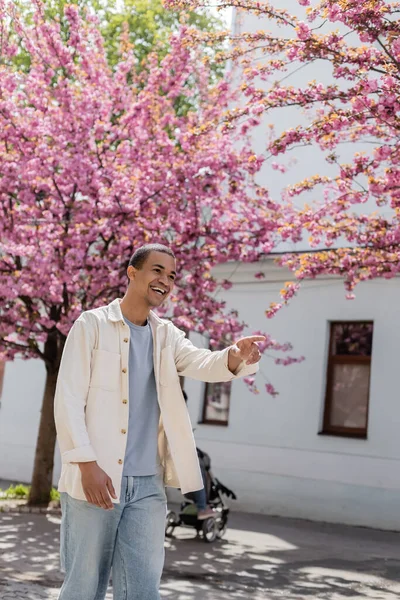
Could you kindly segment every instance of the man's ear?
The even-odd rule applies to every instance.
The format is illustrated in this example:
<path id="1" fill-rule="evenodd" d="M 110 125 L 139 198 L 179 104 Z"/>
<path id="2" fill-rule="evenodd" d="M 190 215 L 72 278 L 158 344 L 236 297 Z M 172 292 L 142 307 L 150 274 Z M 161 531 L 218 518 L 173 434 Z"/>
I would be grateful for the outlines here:
<path id="1" fill-rule="evenodd" d="M 127 275 L 130 281 L 134 280 L 137 270 L 136 268 L 131 265 L 129 265 L 127 271 Z"/>

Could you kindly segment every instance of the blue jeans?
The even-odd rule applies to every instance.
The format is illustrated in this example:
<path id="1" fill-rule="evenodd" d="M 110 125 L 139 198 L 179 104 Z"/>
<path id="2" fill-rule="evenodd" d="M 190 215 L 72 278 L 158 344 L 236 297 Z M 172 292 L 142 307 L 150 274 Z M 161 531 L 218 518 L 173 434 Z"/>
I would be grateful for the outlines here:
<path id="1" fill-rule="evenodd" d="M 187 495 L 188 498 L 194 501 L 199 511 L 205 510 L 207 507 L 207 501 L 205 489 L 204 488 L 201 490 L 199 490 L 191 493 Z"/>
<path id="2" fill-rule="evenodd" d="M 159 587 L 164 561 L 164 548 L 166 505 L 166 497 L 162 474 L 153 476 L 123 477 L 120 502 L 110 512 L 83 501 L 74 499 L 65 493 L 61 494 L 62 517 L 61 530 L 61 566 L 65 573 L 65 578 L 58 600 L 104 600 L 112 570 L 114 600 L 160 600 Z"/>
<path id="3" fill-rule="evenodd" d="M 204 487 L 200 490 L 186 494 L 185 496 L 191 500 L 193 500 L 197 507 L 199 511 L 205 510 L 207 507 L 207 496 L 206 492 L 207 482 L 207 474 L 205 468 L 200 460 L 200 468 L 202 476 Z"/>

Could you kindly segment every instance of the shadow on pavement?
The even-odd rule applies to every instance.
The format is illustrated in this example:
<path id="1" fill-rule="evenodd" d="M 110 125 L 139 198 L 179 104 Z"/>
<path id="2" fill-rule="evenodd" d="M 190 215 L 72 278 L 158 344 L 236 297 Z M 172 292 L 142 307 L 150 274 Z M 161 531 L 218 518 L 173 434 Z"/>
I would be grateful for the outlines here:
<path id="1" fill-rule="evenodd" d="M 296 599 L 343 600 L 354 598 L 369 598 L 373 600 L 398 600 L 400 593 L 400 534 L 255 515 L 232 514 L 226 538 L 209 545 L 201 539 L 196 539 L 194 530 L 178 528 L 175 537 L 166 541 L 166 561 L 161 593 L 163 599 L 184 600 L 213 600 L 244 599 L 250 597 L 254 600 Z M 30 582 L 41 588 L 54 588 L 54 595 L 62 579 L 59 569 L 58 554 L 59 518 L 45 515 L 5 514 L 0 516 L 0 598 L 2 586 Z M 57 597 L 49 593 L 46 598 Z"/>
<path id="2" fill-rule="evenodd" d="M 232 598 L 258 597 L 268 599 L 282 598 L 293 599 L 343 600 L 347 598 L 370 598 L 374 600 L 394 600 L 400 597 L 400 534 L 373 530 L 246 514 L 233 514 L 226 539 L 210 545 L 199 539 L 194 539 L 194 530 L 178 528 L 174 539 L 168 541 L 165 575 L 201 581 L 214 589 L 214 598 L 220 597 L 218 593 L 226 593 Z M 198 597 L 187 590 L 179 599 L 190 600 Z M 171 592 L 171 598 L 178 598 Z"/>
<path id="3" fill-rule="evenodd" d="M 44 515 L 18 514 L 1 514 L 0 519 L 0 575 L 2 579 L 9 577 L 26 580 L 37 581 L 43 580 L 54 582 L 60 582 L 62 577 L 59 571 L 59 519 L 55 517 L 48 517 Z"/>

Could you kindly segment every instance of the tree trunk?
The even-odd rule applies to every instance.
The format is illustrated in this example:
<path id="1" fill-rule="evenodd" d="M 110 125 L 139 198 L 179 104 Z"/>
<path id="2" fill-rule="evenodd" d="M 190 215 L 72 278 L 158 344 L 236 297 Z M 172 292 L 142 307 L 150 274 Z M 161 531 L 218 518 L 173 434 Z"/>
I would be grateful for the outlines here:
<path id="1" fill-rule="evenodd" d="M 52 487 L 56 433 L 54 418 L 54 399 L 56 384 L 63 344 L 57 333 L 49 335 L 45 345 L 46 369 L 47 374 L 42 404 L 41 414 L 36 448 L 33 474 L 28 502 L 29 505 L 47 505 L 50 500 L 50 494 Z"/>
<path id="2" fill-rule="evenodd" d="M 30 505 L 43 505 L 48 504 L 50 497 L 50 493 L 52 486 L 52 482 L 56 436 L 56 432 L 53 413 L 55 388 L 57 377 L 57 372 L 50 372 L 47 369 L 46 383 L 43 397 L 39 430 L 37 441 L 33 474 L 30 493 L 28 503 Z"/>

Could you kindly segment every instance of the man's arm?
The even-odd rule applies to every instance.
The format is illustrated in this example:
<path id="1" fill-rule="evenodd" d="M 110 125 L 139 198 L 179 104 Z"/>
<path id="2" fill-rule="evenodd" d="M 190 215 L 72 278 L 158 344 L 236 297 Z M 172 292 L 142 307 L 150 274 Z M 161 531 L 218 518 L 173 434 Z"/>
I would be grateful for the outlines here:
<path id="1" fill-rule="evenodd" d="M 70 331 L 66 341 L 61 361 L 57 382 L 55 397 L 54 414 L 59 444 L 63 463 L 75 463 L 95 461 L 96 455 L 91 445 L 86 426 L 85 417 L 85 408 L 90 383 L 92 350 L 94 346 L 95 332 L 89 321 L 80 318 L 75 323 Z"/>
<path id="2" fill-rule="evenodd" d="M 86 425 L 85 410 L 91 375 L 91 361 L 92 353 L 95 343 L 95 330 L 88 318 L 81 317 L 74 324 L 67 338 L 62 357 L 56 388 L 54 413 L 58 439 L 63 463 L 78 463 L 82 474 L 82 486 L 86 497 L 89 502 L 103 508 L 109 509 L 113 507 L 109 494 L 116 498 L 110 477 L 97 465 L 95 451 L 91 445 Z"/>
<path id="3" fill-rule="evenodd" d="M 183 332 L 176 328 L 175 330 L 176 336 L 174 349 L 175 353 L 174 358 L 177 371 L 180 376 L 187 376 L 194 379 L 209 382 L 220 382 L 233 380 L 237 377 L 247 376 L 256 373 L 258 369 L 258 363 L 259 358 L 257 354 L 257 361 L 247 364 L 240 349 L 235 345 L 220 351 L 212 351 L 195 347 L 185 336 Z M 256 338 L 260 341 L 260 335 Z M 254 345 L 258 353 L 258 348 Z M 251 361 L 255 356 L 253 354 Z"/>

